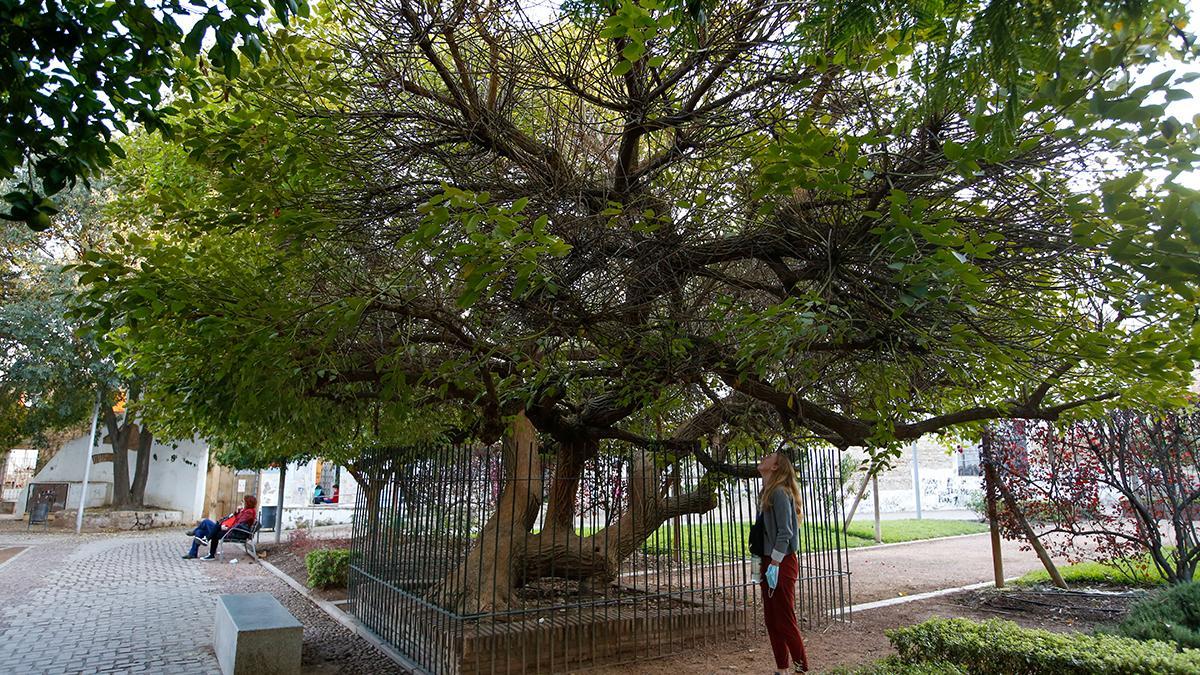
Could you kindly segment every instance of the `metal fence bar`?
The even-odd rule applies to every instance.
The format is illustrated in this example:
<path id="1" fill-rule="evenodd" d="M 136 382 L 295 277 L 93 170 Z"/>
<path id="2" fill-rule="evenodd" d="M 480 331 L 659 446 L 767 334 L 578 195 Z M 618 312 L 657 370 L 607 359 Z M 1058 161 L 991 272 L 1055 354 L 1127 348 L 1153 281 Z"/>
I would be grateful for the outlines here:
<path id="1" fill-rule="evenodd" d="M 389 449 L 365 460 L 365 483 L 356 498 L 351 548 L 349 608 L 369 628 L 430 673 L 556 673 L 676 654 L 700 644 L 714 644 L 762 627 L 760 590 L 751 580 L 747 534 L 757 512 L 757 485 L 735 479 L 703 480 L 705 470 L 692 458 L 668 458 L 613 444 L 582 465 L 569 519 L 549 516 L 546 509 L 555 496 L 555 455 L 499 446 L 437 445 Z M 849 576 L 846 542 L 840 528 L 843 491 L 834 448 L 811 449 L 797 464 L 805 504 L 797 608 L 807 630 L 847 619 Z M 687 498 L 703 507 L 677 509 Z"/>

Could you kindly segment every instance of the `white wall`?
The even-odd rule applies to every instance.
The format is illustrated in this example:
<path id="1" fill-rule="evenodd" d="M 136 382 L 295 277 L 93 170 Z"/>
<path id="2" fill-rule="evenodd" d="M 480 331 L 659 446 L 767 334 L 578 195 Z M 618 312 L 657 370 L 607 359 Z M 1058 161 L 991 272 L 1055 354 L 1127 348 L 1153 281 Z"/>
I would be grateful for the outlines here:
<path id="1" fill-rule="evenodd" d="M 339 474 L 339 504 L 313 505 L 312 501 L 316 472 L 316 461 L 289 464 L 285 477 L 284 514 L 283 519 L 284 529 L 293 529 L 313 522 L 317 525 L 334 524 L 346 524 L 351 522 L 358 489 L 357 484 L 350 472 L 343 468 Z M 260 504 L 270 506 L 278 504 L 279 476 L 278 468 L 262 471 Z M 326 473 L 334 471 L 333 465 L 328 462 L 324 464 Z"/>
<path id="2" fill-rule="evenodd" d="M 144 501 L 149 506 L 182 511 L 185 520 L 197 519 L 203 510 L 204 489 L 207 471 L 208 444 L 201 440 L 161 442 L 156 440 L 151 449 L 151 458 Z M 66 509 L 78 509 L 87 449 L 87 437 L 81 436 L 65 444 L 29 482 L 64 482 L 69 484 Z M 112 462 L 92 464 L 85 507 L 98 507 L 111 503 L 112 483 Z M 16 514 L 25 513 L 28 490 L 17 501 Z M 136 452 L 129 452 L 130 481 L 135 468 Z M 111 446 L 106 444 L 95 447 L 93 454 L 111 452 Z"/>
<path id="3" fill-rule="evenodd" d="M 32 474 L 36 463 L 38 453 L 37 449 L 27 449 L 15 448 L 8 451 L 4 464 L 0 469 L 0 480 L 3 484 L 3 493 L 0 497 L 3 501 L 16 501 Z M 0 454 L 0 458 L 4 458 L 4 454 Z"/>
<path id="4" fill-rule="evenodd" d="M 965 453 L 973 458 L 966 464 L 977 463 L 977 449 L 969 445 L 943 444 L 933 437 L 926 437 L 903 448 L 901 456 L 892 461 L 893 468 L 878 475 L 881 513 L 896 513 L 913 512 L 916 508 L 913 468 L 914 449 L 919 462 L 919 474 L 922 511 L 958 511 L 970 509 L 973 498 L 982 493 L 982 479 L 979 475 L 967 476 L 959 475 L 960 455 Z M 862 474 L 858 471 L 846 486 L 847 509 L 862 481 Z M 869 485 L 855 517 L 860 518 L 871 512 L 873 495 Z M 861 448 L 853 448 L 848 451 L 858 459 L 867 455 Z"/>

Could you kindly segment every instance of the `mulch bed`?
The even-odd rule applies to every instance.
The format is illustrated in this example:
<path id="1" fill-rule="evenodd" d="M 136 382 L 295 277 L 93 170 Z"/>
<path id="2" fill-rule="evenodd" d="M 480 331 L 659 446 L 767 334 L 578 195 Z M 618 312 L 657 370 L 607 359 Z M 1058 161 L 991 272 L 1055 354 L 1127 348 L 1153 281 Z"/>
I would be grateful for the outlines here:
<path id="1" fill-rule="evenodd" d="M 1064 627 L 1086 630 L 1094 626 L 1119 622 L 1136 603 L 1148 597 L 1149 591 L 1107 586 L 1083 587 L 1067 590 L 1047 586 L 1043 587 L 980 590 L 964 595 L 959 601 L 962 605 L 976 610 L 1025 623 L 1044 624 L 1048 627 Z"/>
<path id="2" fill-rule="evenodd" d="M 304 586 L 308 589 L 308 574 L 305 558 L 308 552 L 321 548 L 346 548 L 350 545 L 347 539 L 328 539 L 326 540 L 313 540 L 314 544 L 295 545 L 283 542 L 279 545 L 265 544 L 259 547 L 259 556 Z M 347 599 L 348 595 L 345 587 L 326 589 L 310 589 L 311 594 L 315 597 L 335 603 Z"/>

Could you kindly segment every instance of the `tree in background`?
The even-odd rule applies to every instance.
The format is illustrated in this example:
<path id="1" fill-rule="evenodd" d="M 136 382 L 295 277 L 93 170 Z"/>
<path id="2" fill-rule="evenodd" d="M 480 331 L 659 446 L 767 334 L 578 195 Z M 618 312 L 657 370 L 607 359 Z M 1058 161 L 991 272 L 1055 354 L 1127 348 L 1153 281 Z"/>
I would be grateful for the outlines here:
<path id="1" fill-rule="evenodd" d="M 0 180 L 21 179 L 3 195 L 6 206 L 0 217 L 25 223 L 34 230 L 45 230 L 61 206 L 49 198 L 82 179 L 97 176 L 124 152 L 117 138 L 134 127 L 170 134 L 170 107 L 163 106 L 163 91 L 178 83 L 185 86 L 195 67 L 205 68 L 203 54 L 213 66 L 235 77 L 243 64 L 238 52 L 254 63 L 261 52 L 268 3 L 252 0 L 234 2 L 118 0 L 114 2 L 51 2 L 41 3 L 11 1 L 0 3 L 0 44 L 6 52 L 0 66 Z M 305 2 L 278 0 L 269 3 L 285 26 L 291 16 L 308 13 Z M 208 35 L 214 39 L 206 50 L 202 49 Z"/>
<path id="2" fill-rule="evenodd" d="M 113 246 L 113 223 L 102 215 L 108 198 L 105 190 L 76 188 L 61 194 L 53 228 L 38 233 L 18 223 L 3 224 L 3 282 L 0 288 L 0 396 L 0 406 L 6 411 L 0 423 L 0 446 L 5 450 L 22 443 L 43 449 L 38 462 L 47 461 L 65 441 L 87 433 L 92 412 L 99 398 L 102 430 L 99 440 L 110 445 L 114 476 L 113 507 L 143 506 L 154 435 L 147 429 L 139 407 L 140 387 L 137 377 L 123 378 L 110 352 L 97 343 L 95 333 L 71 311 L 78 298 L 80 276 L 73 266 Z M 136 453 L 131 477 L 128 455 L 131 451 Z"/>
<path id="3" fill-rule="evenodd" d="M 1074 559 L 1098 559 L 1129 567 L 1150 564 L 1170 583 L 1191 582 L 1200 559 L 1200 542 L 1195 523 L 1200 507 L 1200 408 L 1192 407 L 1155 413 L 1118 410 L 1100 418 L 1075 422 L 1060 429 L 1048 424 L 1013 422 L 998 425 L 992 433 L 994 454 L 1000 478 L 1050 549 Z M 1001 511 L 1003 531 L 1012 539 L 1025 538 L 1012 509 Z"/>
<path id="4" fill-rule="evenodd" d="M 63 267 L 96 244 L 92 228 L 96 220 L 97 205 L 91 196 L 81 190 L 68 193 L 62 201 L 57 233 L 37 233 L 18 223 L 0 224 L 0 404 L 5 412 L 0 418 L 0 447 L 5 450 L 22 443 L 53 450 L 66 436 L 85 432 L 96 398 L 97 386 L 112 377 L 112 363 L 105 360 L 93 340 L 78 333 L 78 324 L 68 318 L 70 298 L 75 289 L 76 276 Z"/>

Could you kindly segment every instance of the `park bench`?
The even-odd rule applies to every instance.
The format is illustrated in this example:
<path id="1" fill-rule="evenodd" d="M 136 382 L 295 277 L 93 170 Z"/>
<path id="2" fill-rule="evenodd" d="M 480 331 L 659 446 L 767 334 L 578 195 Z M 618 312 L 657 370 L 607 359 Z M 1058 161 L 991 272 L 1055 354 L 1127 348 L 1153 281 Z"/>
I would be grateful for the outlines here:
<path id="1" fill-rule="evenodd" d="M 303 625 L 270 593 L 252 593 L 248 594 L 224 594 L 218 596 L 213 645 L 221 671 L 225 675 L 291 675 L 300 673 L 303 636 Z"/>
<path id="2" fill-rule="evenodd" d="M 257 561 L 256 536 L 261 527 L 261 523 L 257 520 L 252 526 L 248 527 L 240 525 L 229 530 L 222 537 L 218 547 L 218 555 L 223 557 L 223 544 L 228 543 L 241 544 L 246 553 L 254 560 Z"/>

